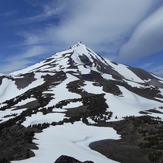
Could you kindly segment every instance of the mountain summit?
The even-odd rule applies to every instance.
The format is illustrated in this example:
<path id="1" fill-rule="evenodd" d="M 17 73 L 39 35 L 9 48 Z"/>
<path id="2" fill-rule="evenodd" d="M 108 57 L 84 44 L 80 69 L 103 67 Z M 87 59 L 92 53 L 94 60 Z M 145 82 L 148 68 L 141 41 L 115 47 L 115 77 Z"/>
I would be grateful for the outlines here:
<path id="1" fill-rule="evenodd" d="M 43 61 L 34 65 L 22 70 L 11 73 L 11 76 L 35 72 L 40 72 L 44 73 L 49 72 L 55 72 L 62 71 L 67 72 L 72 70 L 74 72 L 80 72 L 80 74 L 91 74 L 91 71 L 97 72 L 98 74 L 105 75 L 110 75 L 114 78 L 119 78 L 133 81 L 134 82 L 144 83 L 151 84 L 155 86 L 162 87 L 163 89 L 163 85 L 161 81 L 162 79 L 141 69 L 112 62 L 100 56 L 94 52 L 85 45 L 79 42 L 68 50 L 61 52 L 59 52 Z"/>
<path id="2" fill-rule="evenodd" d="M 78 43 L 65 51 L 59 52 L 52 56 L 34 65 L 22 70 L 14 72 L 8 75 L 4 75 L 0 76 L 0 130 L 3 135 L 0 135 L 3 139 L 0 149 L 0 157 L 6 158 L 6 152 L 11 155 L 7 160 L 19 160 L 31 157 L 28 161 L 31 163 L 38 162 L 45 162 L 48 157 L 49 162 L 53 162 L 62 155 L 69 155 L 81 161 L 91 160 L 92 162 L 108 163 L 113 161 L 95 152 L 89 148 L 89 144 L 95 141 L 107 139 L 121 139 L 113 128 L 96 126 L 107 126 L 110 121 L 117 121 L 122 120 L 126 117 L 131 117 L 135 116 L 142 117 L 148 115 L 154 118 L 163 118 L 162 106 L 163 104 L 163 79 L 141 69 L 128 66 L 110 61 L 102 57 L 94 52 L 82 43 Z M 2 150 L 1 148 L 7 144 L 11 147 Z M 12 152 L 16 149 L 18 149 L 19 154 Z M 34 148 L 38 150 L 30 151 Z M 33 137 L 37 138 L 34 141 Z M 15 145 L 18 141 L 18 146 Z M 24 145 L 22 150 L 22 144 Z"/>

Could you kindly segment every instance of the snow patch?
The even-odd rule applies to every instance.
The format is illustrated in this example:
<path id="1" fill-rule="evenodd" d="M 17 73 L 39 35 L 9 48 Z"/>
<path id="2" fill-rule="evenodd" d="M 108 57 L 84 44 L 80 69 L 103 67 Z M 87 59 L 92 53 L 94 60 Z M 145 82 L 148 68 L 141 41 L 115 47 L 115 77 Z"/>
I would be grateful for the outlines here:
<path id="1" fill-rule="evenodd" d="M 103 74 L 101 75 L 104 79 L 109 80 L 116 80 L 114 79 L 113 79 L 112 75 L 107 74 Z"/>
<path id="2" fill-rule="evenodd" d="M 82 98 L 81 97 L 79 94 L 75 93 L 69 92 L 67 88 L 67 84 L 73 81 L 78 80 L 78 78 L 68 73 L 66 74 L 67 76 L 66 80 L 63 81 L 63 82 L 47 91 L 43 92 L 44 94 L 49 93 L 55 94 L 54 95 L 54 99 L 51 100 L 47 106 L 48 107 L 54 106 L 55 105 L 59 102 L 63 100 L 78 98 Z"/>
<path id="3" fill-rule="evenodd" d="M 19 106 L 24 105 L 28 103 L 36 100 L 35 98 L 28 98 L 24 100 L 19 102 L 19 103 L 14 106 Z"/>
<path id="4" fill-rule="evenodd" d="M 30 126 L 28 125 L 40 124 L 47 123 L 58 122 L 64 119 L 65 115 L 66 114 L 60 113 L 51 113 L 44 115 L 42 114 L 44 113 L 39 112 L 36 114 L 34 114 L 30 117 L 26 117 L 26 121 L 25 121 L 21 124 L 24 125 L 26 127 Z"/>
<path id="5" fill-rule="evenodd" d="M 78 107 L 83 105 L 83 103 L 81 102 L 70 102 L 70 103 L 63 107 L 63 109 L 69 109 Z"/>
<path id="6" fill-rule="evenodd" d="M 45 132 L 43 132 L 35 135 L 36 140 L 33 141 L 37 144 L 38 144 L 39 150 L 33 150 L 36 156 L 28 159 L 29 160 L 13 161 L 11 162 L 14 163 L 35 163 L 37 162 L 42 163 L 47 162 L 51 163 L 55 162 L 56 159 L 62 155 L 66 155 L 71 156 L 81 161 L 83 161 L 90 160 L 95 162 L 96 163 L 112 163 L 117 162 L 107 158 L 101 154 L 97 152 L 92 150 L 89 148 L 89 144 L 93 142 L 102 140 L 107 139 L 119 139 L 120 137 L 113 128 L 106 127 L 102 127 L 88 126 L 84 124 L 81 122 L 76 122 L 73 124 L 69 123 L 63 124 L 65 125 L 51 126 L 43 131 Z"/>
<path id="7" fill-rule="evenodd" d="M 93 82 L 85 81 L 84 82 L 84 86 L 80 87 L 83 89 L 87 92 L 94 94 L 98 94 L 105 93 L 102 89 L 102 87 L 96 86 L 93 85 Z"/>
<path id="8" fill-rule="evenodd" d="M 10 80 L 11 79 L 4 78 L 2 81 L 2 83 L 0 87 L 0 101 L 1 103 L 7 100 L 11 99 L 24 93 L 30 89 L 31 89 L 43 84 L 44 82 L 45 81 L 41 78 L 42 74 L 40 73 L 35 73 L 35 78 L 38 80 L 36 80 L 23 89 L 18 89 L 14 81 Z"/>

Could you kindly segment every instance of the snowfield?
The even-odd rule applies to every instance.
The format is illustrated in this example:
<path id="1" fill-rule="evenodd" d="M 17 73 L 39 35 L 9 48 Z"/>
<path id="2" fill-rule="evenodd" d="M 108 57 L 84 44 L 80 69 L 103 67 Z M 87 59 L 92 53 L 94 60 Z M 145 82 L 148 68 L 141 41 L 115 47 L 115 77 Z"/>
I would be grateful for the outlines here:
<path id="1" fill-rule="evenodd" d="M 120 64 L 116 65 L 109 61 L 108 60 L 110 66 L 111 65 L 113 68 L 115 70 L 118 72 L 127 79 L 129 80 L 138 82 L 142 83 L 145 81 L 142 80 L 135 74 L 130 70 L 129 70 L 127 66 Z"/>
<path id="2" fill-rule="evenodd" d="M 78 78 L 70 74 L 67 74 L 67 79 L 65 80 L 60 84 L 52 88 L 51 89 L 44 92 L 42 93 L 47 94 L 45 93 L 50 93 L 54 94 L 54 100 L 53 98 L 47 106 L 48 107 L 52 106 L 63 100 L 70 99 L 78 98 L 82 97 L 80 95 L 75 93 L 69 92 L 67 88 L 67 84 L 73 81 L 78 80 Z"/>
<path id="3" fill-rule="evenodd" d="M 107 158 L 99 153 L 94 151 L 89 148 L 89 144 L 96 141 L 107 139 L 120 139 L 120 137 L 116 132 L 114 129 L 107 127 L 100 127 L 88 126 L 84 124 L 81 122 L 77 122 L 73 124 L 67 123 L 63 125 L 53 126 L 51 126 L 43 131 L 42 133 L 39 133 L 35 135 L 36 140 L 33 141 L 37 144 L 38 144 L 39 150 L 33 150 L 36 156 L 28 159 L 27 160 L 17 161 L 12 161 L 12 163 L 37 163 L 35 162 L 43 163 L 47 162 L 50 163 L 54 163 L 56 159 L 62 155 L 66 155 L 71 156 L 81 161 L 83 161 L 90 160 L 95 162 L 96 163 L 115 163 L 117 162 Z"/>
<path id="4" fill-rule="evenodd" d="M 92 82 L 85 81 L 84 83 L 85 85 L 81 88 L 83 89 L 87 92 L 95 94 L 100 94 L 104 93 L 105 95 L 106 102 L 108 105 L 109 106 L 108 111 L 112 111 L 113 113 L 113 115 L 109 121 L 122 120 L 124 117 L 129 116 L 139 116 L 143 115 L 138 112 L 143 111 L 150 109 L 156 108 L 158 108 L 163 105 L 161 104 L 163 103 L 147 99 L 131 92 L 129 91 L 125 88 L 121 86 L 119 86 L 120 90 L 121 90 L 122 94 L 121 96 L 116 96 L 112 94 L 104 92 L 100 86 L 94 86 Z M 163 121 L 163 114 L 150 113 L 152 117 L 153 116 L 156 117 L 160 117 Z M 116 120 L 115 118 L 116 116 Z"/>

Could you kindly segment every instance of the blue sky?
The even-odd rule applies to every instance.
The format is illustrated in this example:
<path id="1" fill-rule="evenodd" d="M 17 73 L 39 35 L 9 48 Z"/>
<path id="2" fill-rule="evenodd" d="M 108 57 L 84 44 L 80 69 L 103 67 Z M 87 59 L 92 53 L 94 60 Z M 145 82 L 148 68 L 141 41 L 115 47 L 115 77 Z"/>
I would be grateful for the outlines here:
<path id="1" fill-rule="evenodd" d="M 65 50 L 79 41 L 83 42 L 90 48 L 99 54 L 111 60 L 133 66 L 142 68 L 163 77 L 163 0 L 99 0 L 21 0 L 0 0 L 0 73 L 8 73 L 27 67 L 52 55 L 58 51 Z"/>

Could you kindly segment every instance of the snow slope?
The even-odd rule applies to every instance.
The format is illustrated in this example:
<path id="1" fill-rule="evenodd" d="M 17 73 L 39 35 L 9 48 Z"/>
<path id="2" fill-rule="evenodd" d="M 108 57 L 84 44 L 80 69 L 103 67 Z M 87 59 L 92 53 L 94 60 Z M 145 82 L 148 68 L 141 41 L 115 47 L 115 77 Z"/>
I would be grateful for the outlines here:
<path id="1" fill-rule="evenodd" d="M 120 120 L 127 116 L 141 116 L 140 111 L 143 111 L 154 108 L 158 108 L 163 105 L 161 102 L 159 102 L 147 99 L 131 92 L 126 89 L 126 88 L 119 86 L 120 90 L 121 90 L 122 94 L 121 96 L 116 96 L 110 93 L 107 93 L 102 90 L 102 87 L 97 86 L 99 87 L 93 85 L 93 82 L 88 82 L 85 81 L 85 86 L 81 87 L 87 92 L 95 94 L 100 94 L 104 93 L 105 94 L 105 98 L 108 105 L 109 106 L 108 111 L 112 111 L 113 113 L 113 115 L 109 121 Z M 151 115 L 152 116 L 157 117 L 158 115 L 154 113 L 150 113 Z M 163 114 L 159 114 L 159 116 L 163 121 Z M 116 120 L 115 118 L 116 116 Z"/>
<path id="2" fill-rule="evenodd" d="M 18 161 L 12 161 L 12 163 L 35 163 L 37 162 L 42 163 L 49 162 L 47 163 L 52 163 L 60 156 L 64 154 L 64 155 L 68 155 L 74 157 L 79 160 L 82 161 L 90 160 L 95 162 L 96 163 L 115 163 L 116 161 L 111 160 L 100 154 L 90 149 L 89 146 L 90 143 L 93 142 L 105 139 L 119 139 L 120 137 L 121 136 L 117 135 L 115 130 L 111 128 L 107 127 L 100 127 L 88 126 L 84 124 L 81 122 L 77 122 L 73 124 L 68 123 L 60 126 L 51 126 L 47 129 L 45 129 L 43 133 L 36 134 L 36 138 L 35 143 L 38 144 L 39 150 L 34 150 L 36 156 L 26 160 Z"/>

